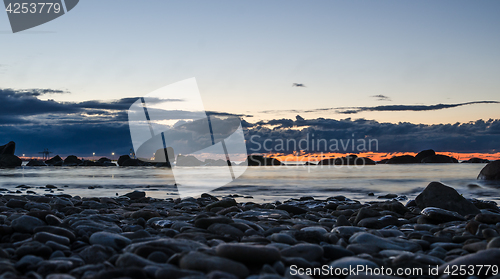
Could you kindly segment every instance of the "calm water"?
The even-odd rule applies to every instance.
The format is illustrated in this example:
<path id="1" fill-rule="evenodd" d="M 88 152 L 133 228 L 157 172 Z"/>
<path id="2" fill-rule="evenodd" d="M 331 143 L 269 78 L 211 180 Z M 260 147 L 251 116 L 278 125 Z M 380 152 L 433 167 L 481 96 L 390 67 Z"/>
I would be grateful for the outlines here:
<path id="1" fill-rule="evenodd" d="M 378 195 L 393 193 L 413 198 L 431 181 L 440 181 L 455 188 L 466 197 L 473 197 L 500 202 L 500 184 L 475 180 L 484 164 L 416 164 L 414 165 L 384 165 L 366 166 L 362 168 L 325 166 L 249 167 L 243 175 L 232 183 L 210 192 L 217 196 L 232 194 L 254 197 L 248 201 L 264 201 L 285 200 L 291 197 L 310 196 L 321 198 L 340 195 L 363 201 L 376 200 Z M 73 195 L 102 197 L 120 195 L 135 189 L 146 191 L 149 196 L 160 198 L 177 197 L 177 193 L 173 175 L 169 169 L 149 167 L 63 167 L 37 168 L 24 167 L 16 169 L 0 169 L 0 188 L 4 189 L 1 193 L 19 190 L 15 186 L 23 185 L 32 186 L 30 190 L 40 194 L 48 193 L 45 189 L 37 188 L 49 184 L 54 185 L 63 190 L 53 192 Z M 218 167 L 194 167 L 186 169 L 194 176 L 199 173 L 206 173 L 207 169 L 217 172 Z M 375 193 L 375 198 L 367 195 L 371 192 Z M 90 185 L 95 189 L 88 189 Z"/>

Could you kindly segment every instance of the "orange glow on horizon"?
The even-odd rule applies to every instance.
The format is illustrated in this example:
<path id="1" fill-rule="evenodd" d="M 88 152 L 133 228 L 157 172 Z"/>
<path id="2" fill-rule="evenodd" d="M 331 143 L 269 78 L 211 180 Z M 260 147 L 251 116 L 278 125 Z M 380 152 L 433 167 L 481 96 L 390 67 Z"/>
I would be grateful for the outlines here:
<path id="1" fill-rule="evenodd" d="M 379 161 L 385 159 L 389 159 L 396 156 L 409 155 L 414 156 L 418 154 L 414 152 L 393 152 L 389 153 L 377 152 L 348 153 L 311 153 L 310 153 L 301 152 L 292 154 L 274 153 L 270 153 L 266 155 L 269 157 L 275 158 L 283 162 L 291 162 L 295 161 L 310 162 L 321 161 L 319 160 L 338 157 L 344 157 L 350 154 L 358 155 L 356 156 L 360 157 L 366 157 L 371 159 L 375 161 Z M 500 152 L 494 153 L 468 153 L 446 152 L 436 152 L 436 154 L 445 155 L 456 158 L 457 160 L 461 161 L 476 157 L 476 158 L 487 159 L 491 161 L 500 159 Z"/>

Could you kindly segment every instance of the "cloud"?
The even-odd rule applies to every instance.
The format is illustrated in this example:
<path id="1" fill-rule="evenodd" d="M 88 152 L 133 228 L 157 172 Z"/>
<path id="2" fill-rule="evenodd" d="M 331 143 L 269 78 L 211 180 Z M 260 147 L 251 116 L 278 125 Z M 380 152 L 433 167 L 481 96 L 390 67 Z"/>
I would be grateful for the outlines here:
<path id="1" fill-rule="evenodd" d="M 339 150 L 330 150 L 328 146 L 322 145 L 314 150 L 310 147 L 308 151 L 321 152 L 357 152 L 358 143 L 371 141 L 377 145 L 366 151 L 393 152 L 416 152 L 426 149 L 433 149 L 437 151 L 464 152 L 498 152 L 500 137 L 500 119 L 479 120 L 466 123 L 442 124 L 429 125 L 404 122 L 396 123 L 385 123 L 372 120 L 347 118 L 341 120 L 320 118 L 312 119 L 302 119 L 295 120 L 287 119 L 278 119 L 246 124 L 247 128 L 246 132 L 247 146 L 250 152 L 263 153 L 267 151 L 263 143 L 268 140 L 267 147 L 272 146 L 275 152 L 290 153 L 300 150 L 291 148 L 284 150 L 277 150 L 281 141 L 298 142 L 302 140 L 311 144 L 315 143 L 317 147 L 318 140 L 335 141 L 339 142 Z M 341 139 L 346 144 L 348 139 L 351 144 L 344 150 L 340 143 Z M 353 140 L 355 142 L 354 151 L 352 144 Z"/>
<path id="2" fill-rule="evenodd" d="M 125 98 L 117 100 L 103 101 L 90 100 L 83 102 L 57 102 L 53 100 L 39 100 L 39 96 L 53 91 L 46 89 L 17 91 L 10 89 L 0 89 L 0 144 L 13 140 L 17 145 L 17 154 L 24 154 L 36 155 L 45 148 L 63 156 L 73 154 L 80 156 L 89 156 L 94 152 L 98 155 L 110 156 L 111 152 L 118 154 L 127 154 L 132 146 L 128 123 L 128 108 L 139 98 Z M 500 139 L 500 119 L 480 120 L 464 123 L 427 125 L 404 122 L 396 123 L 386 123 L 365 119 L 335 119 L 321 118 L 307 119 L 298 114 L 293 120 L 285 118 L 264 120 L 252 123 L 248 119 L 252 115 L 235 115 L 228 112 L 206 112 L 219 117 L 231 116 L 248 117 L 242 121 L 249 152 L 266 152 L 264 145 L 265 140 L 271 141 L 271 145 L 274 149 L 278 140 L 305 141 L 321 140 L 354 140 L 375 140 L 378 148 L 370 151 L 391 152 L 415 152 L 430 148 L 440 151 L 463 152 L 498 152 Z M 414 110 L 418 111 L 433 110 L 480 103 L 499 103 L 492 101 L 455 104 L 446 104 L 414 106 L 386 106 L 345 108 L 345 111 L 352 110 L 355 114 L 361 110 L 394 111 Z M 179 115 L 186 117 L 192 116 L 192 112 L 185 111 L 164 112 L 166 119 L 179 119 Z M 283 153 L 291 153 L 300 149 L 287 148 Z M 153 101 L 160 102 L 170 101 L 179 102 L 183 100 L 158 100 Z M 339 150 L 347 153 L 356 151 L 349 146 L 349 150 Z M 313 151 L 331 151 L 322 147 Z M 317 111 L 326 111 L 330 109 L 320 109 Z"/>
<path id="3" fill-rule="evenodd" d="M 375 98 L 379 101 L 392 101 L 390 97 L 384 95 L 378 94 L 380 95 L 373 95 L 369 97 Z"/>
<path id="4" fill-rule="evenodd" d="M 320 112 L 333 111 L 340 114 L 355 114 L 366 111 L 428 111 L 445 109 L 452 108 L 469 105 L 480 104 L 500 104 L 500 101 L 471 101 L 473 102 L 468 102 L 453 104 L 447 104 L 425 105 L 385 105 L 369 107 L 344 107 L 322 108 L 310 110 L 285 110 L 281 111 L 273 110 L 263 111 L 260 113 L 290 112 L 288 113 L 305 113 Z"/>

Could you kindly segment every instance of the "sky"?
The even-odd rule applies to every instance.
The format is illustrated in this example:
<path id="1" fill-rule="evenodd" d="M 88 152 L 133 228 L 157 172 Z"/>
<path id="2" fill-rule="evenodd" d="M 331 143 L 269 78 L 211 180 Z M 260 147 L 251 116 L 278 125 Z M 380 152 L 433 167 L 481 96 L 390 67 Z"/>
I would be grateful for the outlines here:
<path id="1" fill-rule="evenodd" d="M 64 16 L 45 24 L 23 32 L 12 34 L 6 13 L 0 13 L 0 126 L 0 143 L 15 140 L 21 153 L 33 153 L 46 147 L 62 154 L 75 153 L 82 156 L 92 151 L 104 154 L 129 151 L 130 141 L 125 111 L 136 99 L 164 86 L 196 76 L 206 110 L 241 115 L 247 124 L 246 134 L 272 136 L 265 128 L 289 137 L 294 130 L 321 129 L 330 137 L 382 138 L 382 152 L 418 152 L 420 148 L 434 148 L 443 151 L 466 152 L 496 152 L 498 135 L 500 71 L 500 1 L 304 1 L 292 0 L 258 1 L 210 1 L 192 0 L 176 1 L 84 0 Z M 279 121 L 297 121 L 297 115 L 309 121 L 323 124 L 280 126 Z M 373 132 L 381 126 L 398 128 L 397 132 L 382 134 Z M 350 123 L 352 130 L 341 130 L 332 123 Z M 466 128 L 445 132 L 437 128 L 445 126 Z M 98 112 L 104 105 L 111 106 L 114 111 Z M 292 83 L 302 83 L 307 87 L 292 87 Z M 398 142 L 390 141 L 390 137 L 400 138 Z M 361 130 L 359 121 L 367 121 Z"/>

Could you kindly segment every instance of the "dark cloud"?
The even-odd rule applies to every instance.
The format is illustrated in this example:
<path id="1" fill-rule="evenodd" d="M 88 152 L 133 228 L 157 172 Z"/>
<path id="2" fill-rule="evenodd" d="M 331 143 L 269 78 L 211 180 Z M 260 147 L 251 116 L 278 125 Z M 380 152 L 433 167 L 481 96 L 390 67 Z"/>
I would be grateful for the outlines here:
<path id="1" fill-rule="evenodd" d="M 395 152 L 416 152 L 431 148 L 438 151 L 463 152 L 498 152 L 500 148 L 500 119 L 481 120 L 465 123 L 427 125 L 404 122 L 396 123 L 383 123 L 372 120 L 347 118 L 341 120 L 320 118 L 314 119 L 299 119 L 295 120 L 285 119 L 263 121 L 252 124 L 246 122 L 246 129 L 247 146 L 250 152 L 267 152 L 263 141 L 268 140 L 267 147 L 272 146 L 275 152 L 291 153 L 301 148 L 283 150 L 279 150 L 280 141 L 298 142 L 301 140 L 309 142 L 309 151 L 320 152 L 326 152 L 330 151 L 347 153 L 361 151 L 357 149 L 358 145 L 364 141 L 367 145 L 364 151 Z M 335 140 L 339 143 L 339 150 L 332 150 L 322 145 L 317 149 L 317 144 L 320 139 L 328 141 Z M 348 148 L 344 149 L 340 144 L 341 139 Z M 372 139 L 372 147 L 367 146 Z M 355 144 L 353 151 L 352 144 L 353 139 Z M 310 147 L 315 143 L 314 150 Z"/>
<path id="2" fill-rule="evenodd" d="M 428 111 L 445 109 L 452 108 L 469 105 L 480 104 L 500 104 L 500 102 L 496 101 L 471 101 L 473 102 L 468 102 L 453 104 L 447 104 L 425 105 L 385 105 L 370 107 L 342 107 L 324 108 L 309 110 L 302 110 L 264 111 L 261 112 L 264 113 L 287 112 L 294 113 L 305 113 L 320 112 L 333 111 L 340 114 L 356 114 L 365 111 Z M 378 96 L 384 96 L 382 95 L 375 95 Z"/>
<path id="3" fill-rule="evenodd" d="M 378 95 L 373 95 L 369 97 L 375 98 L 379 101 L 392 101 L 390 97 L 380 94 Z"/>

